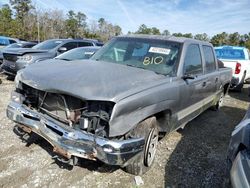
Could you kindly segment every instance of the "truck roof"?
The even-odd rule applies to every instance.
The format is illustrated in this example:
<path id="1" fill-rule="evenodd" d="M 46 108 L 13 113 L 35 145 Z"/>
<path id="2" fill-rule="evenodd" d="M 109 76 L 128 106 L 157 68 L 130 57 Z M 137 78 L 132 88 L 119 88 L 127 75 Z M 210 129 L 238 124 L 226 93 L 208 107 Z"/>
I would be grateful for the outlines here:
<path id="1" fill-rule="evenodd" d="M 205 44 L 211 45 L 211 43 L 204 41 L 194 39 L 190 38 L 182 37 L 177 37 L 170 35 L 155 35 L 139 34 L 130 34 L 126 35 L 123 35 L 118 37 L 133 38 L 140 38 L 151 39 L 166 40 L 176 42 L 182 43 L 190 41 L 190 42 L 194 41 L 192 42 L 197 42 Z"/>

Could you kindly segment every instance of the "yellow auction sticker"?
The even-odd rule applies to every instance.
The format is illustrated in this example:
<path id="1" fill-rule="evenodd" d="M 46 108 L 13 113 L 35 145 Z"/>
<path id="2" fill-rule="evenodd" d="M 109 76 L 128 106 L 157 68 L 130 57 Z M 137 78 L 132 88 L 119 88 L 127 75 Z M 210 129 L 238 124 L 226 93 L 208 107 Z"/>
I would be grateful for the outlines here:
<path id="1" fill-rule="evenodd" d="M 147 55 L 144 59 L 143 64 L 144 65 L 146 66 L 150 64 L 153 64 L 157 65 L 162 63 L 164 59 L 162 56 L 152 57 L 147 57 Z"/>

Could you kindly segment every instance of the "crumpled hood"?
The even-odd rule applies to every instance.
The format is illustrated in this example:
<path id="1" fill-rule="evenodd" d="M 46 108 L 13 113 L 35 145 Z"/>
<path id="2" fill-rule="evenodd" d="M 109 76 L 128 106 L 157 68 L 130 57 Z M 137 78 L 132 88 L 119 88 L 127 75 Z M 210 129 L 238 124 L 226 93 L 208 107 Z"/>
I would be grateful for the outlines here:
<path id="1" fill-rule="evenodd" d="M 71 61 L 69 62 L 61 60 L 56 60 L 51 59 L 39 63 L 33 64 L 18 73 L 16 79 L 21 81 L 35 88 L 46 91 L 64 93 L 76 96 L 86 100 L 95 100 L 112 101 L 116 102 L 123 98 L 159 84 L 161 80 L 166 82 L 165 76 L 157 74 L 152 71 L 111 63 L 87 60 L 83 61 Z"/>
<path id="2" fill-rule="evenodd" d="M 8 53 L 12 54 L 23 55 L 27 53 L 45 53 L 49 51 L 47 50 L 41 50 L 29 48 L 10 48 L 2 51 L 4 52 L 2 53 Z"/>

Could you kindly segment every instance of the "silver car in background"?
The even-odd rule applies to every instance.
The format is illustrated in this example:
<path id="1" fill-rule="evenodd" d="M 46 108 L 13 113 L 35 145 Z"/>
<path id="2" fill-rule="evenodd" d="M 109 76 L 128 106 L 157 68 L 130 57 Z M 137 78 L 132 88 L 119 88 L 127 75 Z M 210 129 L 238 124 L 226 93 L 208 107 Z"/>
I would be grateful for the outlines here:
<path id="1" fill-rule="evenodd" d="M 55 59 L 70 61 L 76 60 L 89 59 L 96 51 L 100 49 L 100 47 L 95 46 L 93 47 L 81 47 L 70 50 L 62 54 L 61 54 L 54 58 Z"/>
<path id="2" fill-rule="evenodd" d="M 249 107 L 242 121 L 237 125 L 232 133 L 232 134 L 229 146 L 228 156 L 230 168 L 230 176 L 232 187 L 236 188 L 245 187 L 250 187 L 250 107 Z"/>

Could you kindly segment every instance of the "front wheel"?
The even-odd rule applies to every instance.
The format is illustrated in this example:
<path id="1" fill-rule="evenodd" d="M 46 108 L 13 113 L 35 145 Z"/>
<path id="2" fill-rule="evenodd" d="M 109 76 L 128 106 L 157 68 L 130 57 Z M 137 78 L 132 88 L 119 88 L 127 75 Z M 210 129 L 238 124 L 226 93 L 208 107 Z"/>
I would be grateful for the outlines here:
<path id="1" fill-rule="evenodd" d="M 155 158 L 157 147 L 159 135 L 157 124 L 155 117 L 151 117 L 138 124 L 136 128 L 134 129 L 132 135 L 133 133 L 135 137 L 144 137 L 145 139 L 145 145 L 143 151 L 129 164 L 125 167 L 125 169 L 128 173 L 136 175 L 141 175 L 145 173 L 149 170 L 152 165 Z"/>

